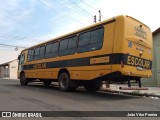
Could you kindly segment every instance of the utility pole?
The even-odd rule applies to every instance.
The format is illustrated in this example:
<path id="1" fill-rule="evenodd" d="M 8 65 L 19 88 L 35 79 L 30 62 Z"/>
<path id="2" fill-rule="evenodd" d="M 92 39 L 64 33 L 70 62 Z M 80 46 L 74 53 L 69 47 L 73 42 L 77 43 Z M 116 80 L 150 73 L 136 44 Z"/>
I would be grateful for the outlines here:
<path id="1" fill-rule="evenodd" d="M 99 12 L 99 23 L 101 20 L 101 10 L 97 11 Z"/>
<path id="2" fill-rule="evenodd" d="M 96 20 L 96 14 L 94 17 L 94 23 L 98 22 Z"/>

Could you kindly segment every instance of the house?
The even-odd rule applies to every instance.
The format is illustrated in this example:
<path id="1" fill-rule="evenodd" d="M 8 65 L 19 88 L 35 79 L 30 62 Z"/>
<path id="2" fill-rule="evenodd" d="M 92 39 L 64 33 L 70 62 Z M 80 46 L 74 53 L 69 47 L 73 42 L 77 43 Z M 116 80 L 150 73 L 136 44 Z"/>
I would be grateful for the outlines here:
<path id="1" fill-rule="evenodd" d="M 0 65 L 0 78 L 17 79 L 17 75 L 18 65 L 18 60 L 16 59 L 12 61 L 11 61 L 1 64 Z"/>
<path id="2" fill-rule="evenodd" d="M 142 84 L 148 86 L 160 86 L 160 28 L 159 28 L 153 32 L 153 55 L 152 70 L 152 77 L 147 79 L 142 79 Z"/>

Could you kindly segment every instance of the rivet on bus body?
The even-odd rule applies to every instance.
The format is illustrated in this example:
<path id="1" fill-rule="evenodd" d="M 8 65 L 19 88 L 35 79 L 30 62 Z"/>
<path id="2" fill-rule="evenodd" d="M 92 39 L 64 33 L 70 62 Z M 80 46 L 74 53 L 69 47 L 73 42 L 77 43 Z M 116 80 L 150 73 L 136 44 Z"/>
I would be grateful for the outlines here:
<path id="1" fill-rule="evenodd" d="M 140 50 L 139 56 L 142 56 L 143 54 L 142 50 L 141 52 Z"/>
<path id="2" fill-rule="evenodd" d="M 105 74 L 103 73 L 98 74 L 101 76 Z"/>

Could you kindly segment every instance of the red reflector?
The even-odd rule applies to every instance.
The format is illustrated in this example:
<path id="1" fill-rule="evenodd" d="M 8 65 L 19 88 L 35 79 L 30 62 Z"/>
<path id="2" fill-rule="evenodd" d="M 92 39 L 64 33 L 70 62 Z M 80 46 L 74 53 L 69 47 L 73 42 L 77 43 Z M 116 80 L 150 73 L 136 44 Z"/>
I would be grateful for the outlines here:
<path id="1" fill-rule="evenodd" d="M 121 61 L 121 68 L 124 68 L 124 61 Z"/>
<path id="2" fill-rule="evenodd" d="M 120 90 L 148 90 L 148 88 L 142 87 L 119 87 Z"/>

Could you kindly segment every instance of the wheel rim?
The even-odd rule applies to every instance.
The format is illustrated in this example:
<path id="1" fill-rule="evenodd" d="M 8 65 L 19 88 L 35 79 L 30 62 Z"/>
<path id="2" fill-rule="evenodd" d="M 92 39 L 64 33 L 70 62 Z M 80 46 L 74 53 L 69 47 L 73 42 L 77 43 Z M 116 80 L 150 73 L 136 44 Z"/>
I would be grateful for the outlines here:
<path id="1" fill-rule="evenodd" d="M 23 83 L 25 82 L 25 77 L 26 76 L 22 75 L 20 80 L 22 84 Z"/>
<path id="2" fill-rule="evenodd" d="M 23 75 L 22 77 L 22 81 L 25 81 L 25 76 Z"/>
<path id="3" fill-rule="evenodd" d="M 66 76 L 62 76 L 61 81 L 61 87 L 66 88 L 67 84 L 67 80 Z"/>

